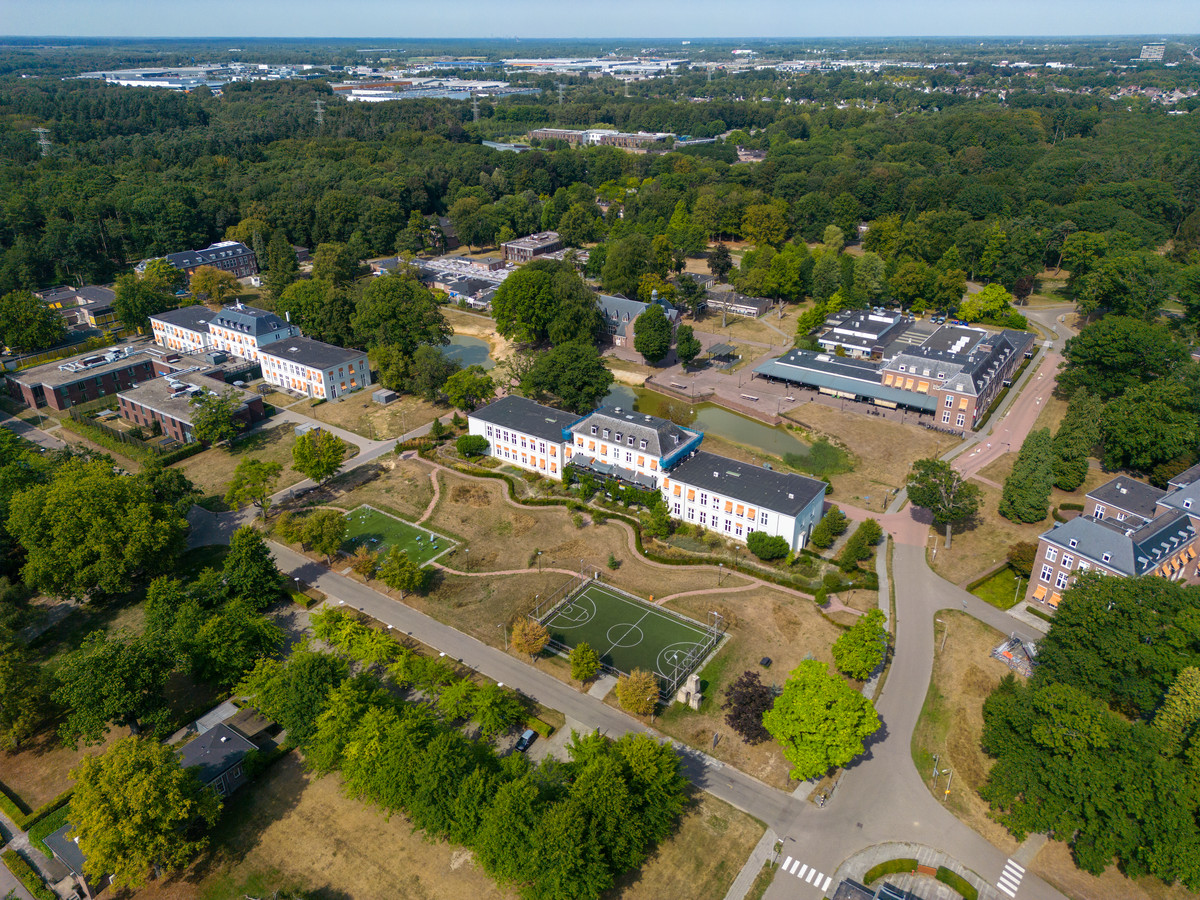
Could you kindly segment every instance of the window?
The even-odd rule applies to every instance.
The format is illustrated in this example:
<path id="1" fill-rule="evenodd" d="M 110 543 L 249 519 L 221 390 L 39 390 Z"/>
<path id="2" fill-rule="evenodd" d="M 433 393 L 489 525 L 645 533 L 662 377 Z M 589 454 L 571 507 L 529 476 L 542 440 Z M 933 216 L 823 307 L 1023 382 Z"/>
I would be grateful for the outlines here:
<path id="1" fill-rule="evenodd" d="M 610 437 L 610 430 L 606 428 L 607 429 L 603 429 L 603 438 L 607 441 Z"/>
<path id="2" fill-rule="evenodd" d="M 645 458 L 642 456 L 638 456 L 637 460 L 637 464 L 640 468 L 645 466 Z"/>
<path id="3" fill-rule="evenodd" d="M 1117 515 L 1117 520 L 1119 521 L 1123 521 L 1126 519 L 1126 515 L 1122 512 L 1118 512 Z"/>
<path id="4" fill-rule="evenodd" d="M 768 516 L 765 511 L 760 513 L 759 522 L 760 524 L 765 525 L 767 524 Z"/>
<path id="5" fill-rule="evenodd" d="M 740 538 L 742 535 L 743 527 L 740 523 L 735 525 L 735 535 Z"/>
<path id="6" fill-rule="evenodd" d="M 627 439 L 627 446 L 633 447 L 634 443 L 634 437 L 630 435 Z"/>
<path id="7" fill-rule="evenodd" d="M 620 443 L 622 439 L 622 433 L 620 432 L 616 432 L 614 438 L 615 442 Z"/>
<path id="8" fill-rule="evenodd" d="M 1069 573 L 1062 571 L 1058 573 L 1058 574 L 1055 580 L 1055 587 L 1060 590 L 1064 589 L 1066 587 L 1069 577 Z"/>
<path id="9" fill-rule="evenodd" d="M 591 435 L 596 435 L 597 433 L 597 426 L 592 425 L 590 431 Z"/>
<path id="10" fill-rule="evenodd" d="M 1048 583 L 1050 582 L 1054 571 L 1052 566 L 1048 565 L 1043 565 L 1040 575 L 1040 580 Z"/>
<path id="11" fill-rule="evenodd" d="M 626 450 L 625 457 L 625 461 L 628 463 L 632 463 L 632 453 Z"/>
<path id="12" fill-rule="evenodd" d="M 1045 559 L 1049 562 L 1055 562 L 1057 559 L 1058 552 L 1056 548 L 1051 547 L 1046 550 Z"/>
<path id="13" fill-rule="evenodd" d="M 681 505 L 679 502 L 675 502 L 673 505 L 674 516 L 679 517 L 681 513 Z"/>
<path id="14" fill-rule="evenodd" d="M 961 427 L 965 426 L 965 414 L 959 413 L 956 418 L 956 426 Z"/>
<path id="15" fill-rule="evenodd" d="M 707 513 L 702 510 L 699 513 L 699 522 L 701 525 L 705 525 L 707 521 Z"/>
<path id="16" fill-rule="evenodd" d="M 732 531 L 732 521 L 729 519 L 724 519 L 724 531 L 728 533 Z"/>
<path id="17" fill-rule="evenodd" d="M 945 398 L 945 406 L 947 409 L 952 408 L 953 404 L 953 398 L 948 395 Z"/>
<path id="18" fill-rule="evenodd" d="M 1069 554 L 1064 554 L 1062 558 L 1062 566 L 1069 570 L 1069 569 L 1073 568 L 1075 560 L 1074 556 Z"/>
<path id="19" fill-rule="evenodd" d="M 490 438 L 493 437 L 493 428 L 489 424 L 486 428 L 486 436 Z"/>
<path id="20" fill-rule="evenodd" d="M 708 496 L 705 492 L 701 492 L 699 501 L 702 505 L 707 504 L 708 500 Z"/>
<path id="21" fill-rule="evenodd" d="M 689 520 L 693 520 L 695 516 L 695 511 L 693 508 L 689 507 L 687 511 L 687 517 Z"/>
<path id="22" fill-rule="evenodd" d="M 1069 540 L 1069 545 L 1072 549 L 1073 548 L 1077 547 L 1077 543 L 1078 543 L 1077 539 L 1073 538 Z"/>
<path id="23" fill-rule="evenodd" d="M 948 424 L 950 420 L 951 413 L 948 411 L 944 411 L 942 417 L 942 422 Z"/>
<path id="24" fill-rule="evenodd" d="M 1094 510 L 1093 515 L 1095 519 L 1101 520 L 1103 519 L 1107 508 L 1103 505 L 1097 504 Z"/>
<path id="25" fill-rule="evenodd" d="M 644 450 L 645 450 L 647 446 L 647 442 L 645 440 L 641 440 L 639 444 L 639 449 Z"/>

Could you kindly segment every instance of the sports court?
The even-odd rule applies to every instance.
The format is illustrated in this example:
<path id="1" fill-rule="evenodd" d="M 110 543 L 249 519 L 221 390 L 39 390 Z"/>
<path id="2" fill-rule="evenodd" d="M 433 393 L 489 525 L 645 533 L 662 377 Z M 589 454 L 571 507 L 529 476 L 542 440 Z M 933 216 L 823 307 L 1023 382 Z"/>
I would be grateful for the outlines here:
<path id="1" fill-rule="evenodd" d="M 568 650 L 585 641 L 599 654 L 604 664 L 626 674 L 636 668 L 651 670 L 659 675 L 665 690 L 672 691 L 700 662 L 721 637 L 717 629 L 672 613 L 594 581 L 590 581 L 549 612 L 543 621 L 553 642 Z"/>
<path id="2" fill-rule="evenodd" d="M 347 553 L 353 553 L 358 546 L 363 545 L 372 550 L 386 552 L 391 546 L 397 546 L 406 551 L 410 558 L 421 566 L 453 548 L 456 544 L 448 539 L 364 504 L 346 513 L 347 529 L 343 550 Z"/>

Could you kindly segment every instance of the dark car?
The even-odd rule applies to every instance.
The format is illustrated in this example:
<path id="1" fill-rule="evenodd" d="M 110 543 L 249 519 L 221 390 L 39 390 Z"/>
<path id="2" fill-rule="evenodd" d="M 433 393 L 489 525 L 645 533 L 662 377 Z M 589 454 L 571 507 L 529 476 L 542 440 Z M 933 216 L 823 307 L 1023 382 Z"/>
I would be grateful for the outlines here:
<path id="1" fill-rule="evenodd" d="M 524 752 L 528 750 L 537 737 L 537 733 L 531 729 L 527 729 L 522 734 L 516 743 L 515 748 L 518 752 Z"/>

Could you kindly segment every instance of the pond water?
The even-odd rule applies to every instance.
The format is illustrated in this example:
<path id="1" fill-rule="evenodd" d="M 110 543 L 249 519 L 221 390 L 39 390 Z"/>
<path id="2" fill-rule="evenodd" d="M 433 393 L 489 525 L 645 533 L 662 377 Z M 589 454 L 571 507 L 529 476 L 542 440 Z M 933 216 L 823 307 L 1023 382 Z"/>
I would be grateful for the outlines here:
<path id="1" fill-rule="evenodd" d="M 695 404 L 647 389 L 615 383 L 603 400 L 603 404 L 611 407 L 615 406 L 665 418 L 714 436 L 752 448 L 771 456 L 781 458 L 788 453 L 808 455 L 810 445 L 799 437 L 781 426 L 771 426 L 708 402 Z"/>
<path id="2" fill-rule="evenodd" d="M 486 370 L 492 369 L 496 364 L 490 355 L 490 346 L 486 341 L 472 336 L 455 334 L 451 337 L 450 344 L 444 347 L 442 352 L 445 356 L 458 362 L 465 368 L 474 365 L 480 365 Z"/>

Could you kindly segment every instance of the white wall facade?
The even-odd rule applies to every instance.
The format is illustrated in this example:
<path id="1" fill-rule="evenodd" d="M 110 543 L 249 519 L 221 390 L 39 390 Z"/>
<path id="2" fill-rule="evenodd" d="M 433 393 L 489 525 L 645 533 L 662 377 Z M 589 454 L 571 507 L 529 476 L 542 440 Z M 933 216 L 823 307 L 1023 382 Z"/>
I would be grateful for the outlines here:
<path id="1" fill-rule="evenodd" d="M 565 443 L 550 441 L 508 428 L 503 427 L 468 416 L 468 430 L 470 434 L 484 436 L 488 441 L 488 455 L 504 462 L 561 482 Z"/>
<path id="2" fill-rule="evenodd" d="M 152 333 L 154 342 L 160 346 L 174 350 L 187 353 L 204 352 L 212 347 L 212 340 L 209 333 L 166 323 L 151 318 Z"/>
<path id="3" fill-rule="evenodd" d="M 272 355 L 264 354 L 260 357 L 263 379 L 273 385 L 301 393 L 314 398 L 330 399 L 368 387 L 372 382 L 367 358 L 364 354 L 345 363 L 322 368 L 288 360 L 282 360 Z"/>
<path id="4" fill-rule="evenodd" d="M 586 421 L 576 428 L 584 430 L 583 434 L 574 432 L 573 452 L 601 462 L 620 466 L 640 473 L 656 481 L 662 476 L 660 458 L 648 449 L 640 438 L 632 438 L 619 430 L 594 424 Z M 620 441 L 616 441 L 619 433 Z"/>
<path id="5" fill-rule="evenodd" d="M 746 544 L 750 531 L 761 531 L 773 536 L 782 536 L 793 550 L 799 550 L 805 546 L 813 528 L 823 513 L 824 494 L 819 494 L 796 516 L 750 503 L 728 493 L 718 492 L 671 478 L 669 472 L 661 485 L 661 492 L 669 513 L 674 519 L 693 525 L 698 525 L 732 540 Z"/>
<path id="6" fill-rule="evenodd" d="M 257 336 L 210 323 L 213 347 L 246 359 L 260 361 L 259 349 L 286 338 L 301 336 L 300 330 L 292 325 Z"/>

